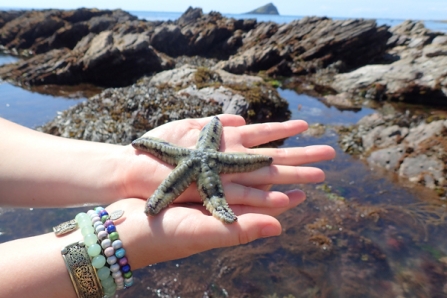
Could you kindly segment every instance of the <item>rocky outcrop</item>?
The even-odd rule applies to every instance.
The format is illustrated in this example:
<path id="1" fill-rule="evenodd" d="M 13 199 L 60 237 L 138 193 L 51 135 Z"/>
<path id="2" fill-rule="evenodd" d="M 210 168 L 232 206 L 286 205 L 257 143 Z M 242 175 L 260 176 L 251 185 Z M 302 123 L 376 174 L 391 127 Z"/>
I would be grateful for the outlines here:
<path id="1" fill-rule="evenodd" d="M 390 34 L 385 26 L 377 27 L 374 20 L 351 20 L 339 21 L 326 18 L 307 17 L 287 24 L 280 25 L 272 22 L 260 23 L 244 37 L 242 46 L 235 55 L 231 56 L 227 61 L 223 61 L 218 65 L 227 71 L 235 73 L 243 73 L 249 71 L 267 70 L 267 73 L 274 75 L 302 75 L 314 73 L 331 65 L 336 65 L 339 71 L 355 68 L 366 64 L 376 57 L 383 55 Z"/>
<path id="2" fill-rule="evenodd" d="M 447 66 L 447 38 L 445 34 L 432 32 L 426 29 L 421 22 L 413 22 L 407 21 L 390 30 L 393 34 L 388 43 L 391 47 L 386 55 L 389 60 L 387 64 L 367 65 L 348 73 L 338 74 L 331 85 L 337 92 L 347 92 L 356 97 L 362 97 L 368 99 L 403 101 L 422 104 L 439 105 L 447 106 L 447 74 L 445 70 Z"/>
<path id="3" fill-rule="evenodd" d="M 65 48 L 53 50 L 13 64 L 6 65 L 0 68 L 0 76 L 5 80 L 11 80 L 19 84 L 26 85 L 60 84 L 69 85 L 84 83 L 90 83 L 102 86 L 124 86 L 129 85 L 142 76 L 148 74 L 171 68 L 175 65 L 173 60 L 154 50 L 149 44 L 149 38 L 142 34 L 117 34 L 111 31 L 104 31 L 99 34 L 90 33 L 81 40 L 73 50 Z"/>
<path id="4" fill-rule="evenodd" d="M 279 15 L 279 13 L 276 7 L 273 3 L 269 3 L 265 5 L 251 11 L 246 13 L 247 14 L 264 14 L 275 15 Z"/>
<path id="5" fill-rule="evenodd" d="M 325 18 L 307 18 L 287 24 L 281 25 L 269 22 L 257 23 L 254 19 L 239 20 L 224 17 L 215 11 L 205 15 L 200 8 L 189 8 L 177 21 L 159 22 L 142 21 L 122 11 L 103 11 L 82 9 L 71 11 L 35 11 L 27 12 L 8 22 L 0 30 L 1 38 L 0 43 L 8 50 L 34 56 L 32 61 L 23 62 L 0 68 L 0 77 L 24 84 L 44 84 L 51 83 L 76 84 L 80 81 L 108 86 L 121 86 L 134 82 L 139 76 L 172 67 L 170 60 L 166 55 L 176 58 L 183 56 L 199 56 L 223 60 L 216 66 L 236 74 L 263 71 L 272 76 L 282 76 L 310 74 L 326 68 L 336 69 L 339 71 L 363 65 L 375 57 L 383 55 L 389 34 L 386 26 L 377 27 L 374 21 L 358 20 L 336 21 Z M 98 65 L 96 74 L 89 66 L 93 64 Z M 137 68 L 137 61 L 150 60 Z M 52 78 L 57 72 L 63 79 Z M 126 67 L 135 69 L 135 73 L 130 73 Z M 104 49 L 97 51 L 98 45 L 103 45 Z M 51 61 L 51 65 L 39 67 L 47 62 Z M 52 65 L 59 65 L 64 69 L 56 68 Z M 129 61 L 127 66 L 120 61 Z M 104 73 L 107 78 L 100 78 Z M 88 57 L 82 58 L 85 53 Z"/>
<path id="6" fill-rule="evenodd" d="M 203 14 L 202 9 L 190 7 L 175 23 L 164 23 L 157 27 L 151 34 L 151 44 L 154 48 L 171 56 L 175 57 L 183 55 L 191 56 L 195 55 L 199 55 L 207 57 L 226 58 L 237 51 L 242 44 L 243 35 L 253 29 L 256 24 L 256 20 L 238 20 L 231 18 L 226 18 L 217 12 L 211 12 L 208 14 Z"/>
<path id="7" fill-rule="evenodd" d="M 347 152 L 359 155 L 372 165 L 381 167 L 389 171 L 394 172 L 403 178 L 436 190 L 442 198 L 447 199 L 447 128 L 447 120 L 436 120 L 428 122 L 420 118 L 406 114 L 393 113 L 386 115 L 375 113 L 361 119 L 355 126 L 343 134 L 340 140 L 341 146 Z"/>
<path id="8" fill-rule="evenodd" d="M 56 118 L 38 129 L 45 132 L 60 136 L 102 142 L 127 144 L 147 131 L 157 126 L 173 120 L 202 117 L 225 113 L 243 115 L 249 122 L 282 121 L 289 119 L 290 115 L 287 102 L 280 97 L 274 88 L 264 83 L 260 77 L 239 76 L 226 73 L 222 71 L 214 72 L 207 69 L 185 65 L 180 68 L 159 73 L 155 76 L 142 79 L 137 83 L 129 87 L 108 89 L 84 102 L 63 112 Z"/>

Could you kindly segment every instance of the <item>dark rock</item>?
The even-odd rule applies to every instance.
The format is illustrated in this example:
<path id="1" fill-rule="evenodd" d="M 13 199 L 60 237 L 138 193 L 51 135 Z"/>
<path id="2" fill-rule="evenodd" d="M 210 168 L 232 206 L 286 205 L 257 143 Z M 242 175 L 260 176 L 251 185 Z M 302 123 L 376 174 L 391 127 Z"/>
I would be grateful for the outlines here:
<path id="1" fill-rule="evenodd" d="M 204 99 L 211 99 L 222 107 L 222 112 L 227 113 L 239 114 L 245 118 L 249 122 L 274 121 L 282 121 L 279 119 L 288 119 L 290 115 L 287 102 L 281 98 L 275 89 L 263 81 L 262 77 L 243 75 L 236 75 L 217 69 L 198 68 L 190 65 L 183 65 L 182 67 L 159 73 L 152 77 L 149 86 L 168 87 L 182 90 L 179 93 Z"/>
<path id="2" fill-rule="evenodd" d="M 9 10 L 7 11 L 0 11 L 0 28 L 1 28 L 7 23 L 19 17 L 23 14 L 27 12 L 23 10 Z"/>
<path id="3" fill-rule="evenodd" d="M 291 70 L 295 73 L 312 73 L 327 67 L 335 62 L 340 62 L 347 70 L 367 63 L 376 57 L 383 55 L 386 49 L 386 44 L 390 34 L 385 26 L 377 27 L 375 22 L 370 20 L 358 20 L 336 21 L 325 18 L 308 17 L 280 26 L 274 23 L 260 23 L 243 38 L 243 45 L 236 54 L 226 61 L 222 61 L 219 66 L 230 72 L 239 73 L 250 71 L 268 70 L 278 64 L 288 61 L 288 67 L 284 69 L 287 76 Z M 272 72 L 277 76 L 277 71 Z"/>
<path id="4" fill-rule="evenodd" d="M 155 127 L 170 121 L 186 118 L 193 118 L 209 116 L 224 113 L 235 113 L 243 116 L 250 122 L 257 121 L 283 121 L 288 119 L 290 114 L 287 109 L 287 102 L 280 97 L 275 90 L 262 83 L 262 79 L 257 77 L 237 76 L 219 71 L 223 77 L 211 71 L 186 65 L 178 69 L 162 72 L 151 78 L 145 78 L 130 87 L 107 89 L 100 94 L 59 114 L 58 117 L 38 129 L 45 132 L 60 136 L 102 142 L 127 144 L 147 131 Z M 182 86 L 189 86 L 178 90 Z M 269 114 L 264 111 L 269 109 Z"/>
<path id="5" fill-rule="evenodd" d="M 80 46 L 71 51 L 67 49 L 53 50 L 47 53 L 0 67 L 0 77 L 6 80 L 12 80 L 18 83 L 27 85 L 58 84 L 70 85 L 82 83 L 91 83 L 101 86 L 123 86 L 131 84 L 144 75 L 174 67 L 174 61 L 163 55 L 156 52 L 149 44 L 149 37 L 143 34 L 131 34 L 119 35 L 109 31 L 105 31 L 98 35 L 90 34 L 80 41 Z"/>
<path id="6" fill-rule="evenodd" d="M 190 6 L 182 15 L 177 21 L 177 24 L 181 25 L 179 26 L 184 26 L 186 25 L 194 22 L 199 18 L 203 16 L 203 12 L 201 8 L 193 8 Z"/>
<path id="7" fill-rule="evenodd" d="M 279 13 L 277 9 L 273 3 L 269 3 L 265 5 L 251 11 L 246 13 L 247 14 L 264 14 L 275 15 L 279 15 Z"/>

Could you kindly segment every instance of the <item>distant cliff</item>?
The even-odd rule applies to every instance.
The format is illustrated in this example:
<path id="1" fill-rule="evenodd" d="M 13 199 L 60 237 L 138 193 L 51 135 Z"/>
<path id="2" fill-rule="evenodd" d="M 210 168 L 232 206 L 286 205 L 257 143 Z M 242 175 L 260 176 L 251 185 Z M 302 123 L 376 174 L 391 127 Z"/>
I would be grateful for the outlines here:
<path id="1" fill-rule="evenodd" d="M 245 13 L 248 14 L 264 14 L 275 15 L 279 15 L 279 13 L 277 9 L 273 4 L 274 3 L 269 3 L 252 11 Z"/>

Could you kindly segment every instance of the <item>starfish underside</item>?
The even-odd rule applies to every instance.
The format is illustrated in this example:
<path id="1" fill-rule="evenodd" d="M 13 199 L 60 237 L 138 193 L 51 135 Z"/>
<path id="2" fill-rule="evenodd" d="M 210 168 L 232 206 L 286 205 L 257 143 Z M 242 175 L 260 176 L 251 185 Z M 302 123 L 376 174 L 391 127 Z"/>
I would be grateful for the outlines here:
<path id="1" fill-rule="evenodd" d="M 221 136 L 223 129 L 219 117 L 215 117 L 202 129 L 195 149 L 189 149 L 176 146 L 160 139 L 149 137 L 140 138 L 132 142 L 133 147 L 152 154 L 164 162 L 176 167 L 160 185 L 147 201 L 145 212 L 149 215 L 156 215 L 176 199 L 180 194 L 184 192 L 193 181 L 197 181 L 198 190 L 206 208 L 210 212 L 217 218 L 226 223 L 233 223 L 238 219 L 226 202 L 219 174 L 226 173 L 249 172 L 271 164 L 273 159 L 269 156 L 250 154 L 217 152 L 220 146 Z"/>

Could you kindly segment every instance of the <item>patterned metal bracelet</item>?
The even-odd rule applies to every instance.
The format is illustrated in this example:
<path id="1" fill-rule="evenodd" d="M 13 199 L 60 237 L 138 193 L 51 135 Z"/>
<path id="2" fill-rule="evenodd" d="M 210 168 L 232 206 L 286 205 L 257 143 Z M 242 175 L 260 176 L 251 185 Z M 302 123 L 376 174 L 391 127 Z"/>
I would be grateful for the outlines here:
<path id="1" fill-rule="evenodd" d="M 102 298 L 104 294 L 102 287 L 95 270 L 92 265 L 90 258 L 83 242 L 79 241 L 71 244 L 63 248 L 61 252 L 78 298 Z"/>

